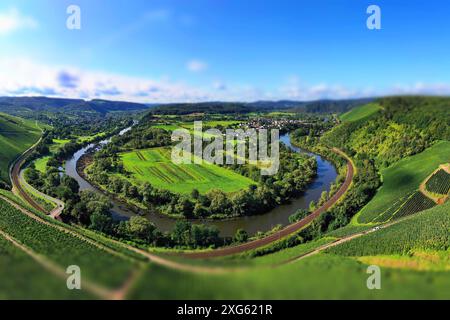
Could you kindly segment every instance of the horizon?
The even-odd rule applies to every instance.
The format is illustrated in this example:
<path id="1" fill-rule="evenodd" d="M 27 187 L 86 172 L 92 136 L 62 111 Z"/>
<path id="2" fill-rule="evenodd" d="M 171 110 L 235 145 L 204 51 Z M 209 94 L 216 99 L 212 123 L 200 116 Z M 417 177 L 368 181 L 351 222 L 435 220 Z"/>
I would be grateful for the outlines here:
<path id="1" fill-rule="evenodd" d="M 193 0 L 188 3 L 176 0 L 135 1 L 126 5 L 121 0 L 77 1 L 80 12 L 80 29 L 71 30 L 66 26 L 71 16 L 68 10 L 73 3 L 65 0 L 57 3 L 47 0 L 34 2 L 5 0 L 0 5 L 0 92 L 1 96 L 41 96 L 80 99 L 100 99 L 154 104 L 222 101 L 227 102 L 344 100 L 397 95 L 450 95 L 450 66 L 447 62 L 450 47 L 445 40 L 450 34 L 445 13 L 450 5 L 442 0 L 430 4 L 400 0 L 395 2 L 383 0 L 352 3 L 335 0 L 305 1 L 255 2 Z M 368 6 L 375 3 L 381 9 L 381 30 L 371 30 L 367 28 Z"/>

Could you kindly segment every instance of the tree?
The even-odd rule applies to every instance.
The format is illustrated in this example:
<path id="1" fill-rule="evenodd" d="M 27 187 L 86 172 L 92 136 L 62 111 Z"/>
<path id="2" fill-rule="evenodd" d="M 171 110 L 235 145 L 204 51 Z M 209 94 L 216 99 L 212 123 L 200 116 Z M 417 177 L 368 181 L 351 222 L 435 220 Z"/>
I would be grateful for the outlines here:
<path id="1" fill-rule="evenodd" d="M 243 243 L 247 241 L 249 237 L 247 232 L 246 231 L 242 229 L 238 229 L 234 237 L 234 241 L 238 243 Z"/>
<path id="2" fill-rule="evenodd" d="M 134 238 L 141 239 L 147 241 L 152 241 L 153 239 L 153 233 L 156 229 L 155 225 L 145 218 L 140 216 L 134 216 L 132 217 L 131 217 L 127 224 L 127 230 L 129 235 Z"/>
<path id="3" fill-rule="evenodd" d="M 191 237 L 190 233 L 191 233 L 192 224 L 189 222 L 185 220 L 178 220 L 175 224 L 175 225 L 172 232 L 171 233 L 171 238 L 176 244 L 185 245 L 189 245 L 191 242 Z"/>
<path id="4" fill-rule="evenodd" d="M 61 180 L 61 185 L 68 188 L 73 192 L 71 193 L 77 194 L 79 191 L 79 185 L 77 181 L 73 178 L 69 176 L 65 175 L 64 175 Z"/>
<path id="5" fill-rule="evenodd" d="M 308 210 L 304 209 L 298 209 L 295 213 L 290 216 L 289 217 L 289 221 L 290 223 L 294 223 L 299 221 L 308 216 L 309 212 Z"/>

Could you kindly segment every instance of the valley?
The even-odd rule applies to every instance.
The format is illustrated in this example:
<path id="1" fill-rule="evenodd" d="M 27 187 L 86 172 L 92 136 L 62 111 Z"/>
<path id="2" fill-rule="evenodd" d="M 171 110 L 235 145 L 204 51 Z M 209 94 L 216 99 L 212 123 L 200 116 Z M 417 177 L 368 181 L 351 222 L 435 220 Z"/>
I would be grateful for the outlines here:
<path id="1" fill-rule="evenodd" d="M 48 124 L 36 125 L 34 140 L 22 148 L 35 146 L 16 161 L 11 177 L 16 195 L 7 190 L 1 190 L 0 205 L 4 214 L 0 220 L 0 243 L 3 255 L 20 257 L 33 270 L 30 281 L 39 286 L 40 281 L 48 281 L 56 294 L 64 285 L 63 269 L 75 261 L 83 269 L 87 290 L 81 295 L 69 295 L 70 299 L 89 297 L 112 299 L 244 298 L 309 299 L 357 298 L 372 299 L 419 298 L 448 298 L 448 249 L 448 164 L 450 160 L 449 138 L 446 130 L 433 130 L 441 127 L 440 119 L 448 119 L 448 109 L 435 107 L 435 113 L 426 126 L 415 120 L 415 110 L 425 98 L 406 98 L 399 102 L 383 99 L 374 104 L 357 107 L 343 115 L 306 115 L 280 111 L 257 115 L 257 122 L 244 113 L 235 115 L 233 121 L 222 115 L 184 115 L 181 122 L 176 111 L 172 115 L 145 113 L 131 128 L 124 130 L 137 116 L 132 112 L 127 119 L 124 113 L 108 124 L 86 123 L 86 132 L 59 134 Z M 272 177 L 260 176 L 258 167 L 246 162 L 242 165 L 190 164 L 173 164 L 170 157 L 170 133 L 181 126 L 192 131 L 187 118 L 205 121 L 210 128 L 263 125 L 283 130 L 281 137 L 280 172 Z M 380 265 L 385 271 L 382 285 L 390 290 L 368 291 L 365 287 L 365 268 L 371 264 Z M 61 215 L 47 215 L 52 209 L 42 203 L 43 194 L 62 202 Z M 92 158 L 81 170 L 86 179 L 78 175 L 77 162 L 85 152 Z M 400 135 L 405 138 L 400 151 L 391 136 L 400 134 L 399 127 L 412 129 Z M 374 134 L 362 135 L 374 127 L 380 127 L 381 133 L 376 143 L 367 144 Z M 414 104 L 407 115 L 395 105 Z M 322 290 L 320 284 L 332 279 L 335 285 Z M 394 120 L 383 120 L 387 112 L 394 112 Z M 24 173 L 26 183 L 18 178 L 22 168 Z M 21 270 L 20 261 L 8 257 Z M 276 284 L 268 279 L 278 278 Z M 424 273 L 434 286 L 423 277 Z"/>

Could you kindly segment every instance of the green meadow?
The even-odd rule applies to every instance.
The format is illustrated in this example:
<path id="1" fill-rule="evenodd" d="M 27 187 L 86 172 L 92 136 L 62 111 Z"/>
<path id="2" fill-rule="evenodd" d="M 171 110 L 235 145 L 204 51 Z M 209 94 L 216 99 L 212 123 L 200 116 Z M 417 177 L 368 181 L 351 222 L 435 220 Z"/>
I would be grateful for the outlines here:
<path id="1" fill-rule="evenodd" d="M 343 114 L 339 117 L 341 121 L 346 122 L 352 122 L 366 118 L 374 114 L 383 108 L 379 104 L 375 103 L 371 103 L 369 104 L 355 108 Z"/>
<path id="2" fill-rule="evenodd" d="M 132 180 L 139 182 L 148 182 L 157 188 L 169 190 L 177 193 L 188 194 L 195 188 L 201 193 L 205 193 L 212 189 L 219 189 L 225 192 L 234 192 L 246 188 L 255 182 L 232 171 L 213 164 L 206 163 L 200 164 L 174 164 L 171 160 L 171 152 L 170 148 L 152 148 L 154 149 L 138 150 L 121 154 L 120 156 L 127 171 L 132 173 Z"/>
<path id="3" fill-rule="evenodd" d="M 412 192 L 418 189 L 420 184 L 440 165 L 449 161 L 450 149 L 450 141 L 441 141 L 419 154 L 405 158 L 397 162 L 393 165 L 381 171 L 383 181 L 383 185 L 378 191 L 375 196 L 361 211 L 356 217 L 358 223 L 368 223 L 395 204 L 396 201 Z"/>

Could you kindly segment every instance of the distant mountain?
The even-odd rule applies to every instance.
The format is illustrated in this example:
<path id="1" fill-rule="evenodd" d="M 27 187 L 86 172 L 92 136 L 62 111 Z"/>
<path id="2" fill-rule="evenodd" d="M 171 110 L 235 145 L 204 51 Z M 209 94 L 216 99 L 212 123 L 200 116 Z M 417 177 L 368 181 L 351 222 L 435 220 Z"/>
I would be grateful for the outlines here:
<path id="1" fill-rule="evenodd" d="M 154 107 L 150 112 L 154 114 L 179 114 L 179 115 L 195 113 L 222 113 L 226 114 L 239 113 L 245 113 L 267 111 L 275 111 L 279 110 L 299 113 L 303 112 L 312 113 L 341 113 L 346 112 L 351 109 L 369 103 L 375 99 L 369 98 L 364 99 L 334 100 L 328 100 L 308 101 L 308 102 L 284 100 L 276 101 L 258 101 L 249 103 L 239 102 L 215 102 L 193 103 L 185 103 L 161 105 Z"/>
<path id="2" fill-rule="evenodd" d="M 80 99 L 68 99 L 41 97 L 0 97 L 0 112 L 10 113 L 9 114 L 25 116 L 28 114 L 35 112 L 56 112 L 76 114 L 84 113 L 93 114 L 104 115 L 111 112 L 128 111 L 139 111 L 146 110 L 150 107 L 144 104 L 127 102 L 112 101 L 96 99 L 95 100 L 87 101 Z"/>

